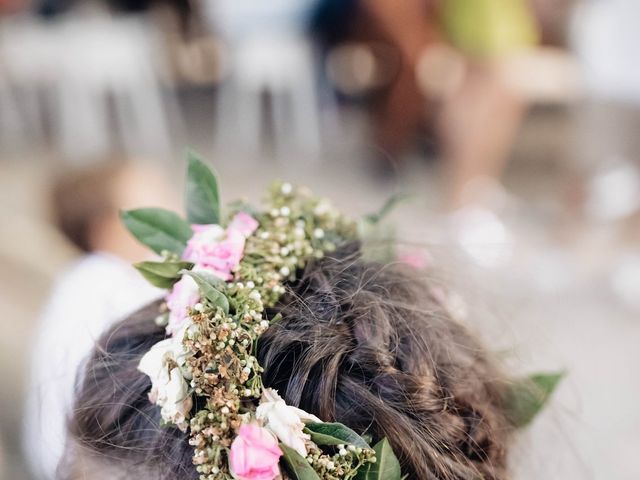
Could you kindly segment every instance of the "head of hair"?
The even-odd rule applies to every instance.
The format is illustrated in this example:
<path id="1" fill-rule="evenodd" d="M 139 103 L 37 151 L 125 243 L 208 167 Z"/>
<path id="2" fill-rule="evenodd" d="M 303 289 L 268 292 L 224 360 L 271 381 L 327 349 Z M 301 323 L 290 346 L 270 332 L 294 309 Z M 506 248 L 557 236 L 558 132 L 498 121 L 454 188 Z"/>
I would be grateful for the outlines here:
<path id="1" fill-rule="evenodd" d="M 282 319 L 267 330 L 258 341 L 258 357 L 264 369 L 264 385 L 277 389 L 287 402 L 327 420 L 341 422 L 360 433 L 370 435 L 375 442 L 387 436 L 402 465 L 403 473 L 412 479 L 438 480 L 505 479 L 506 447 L 511 430 L 503 409 L 505 381 L 487 352 L 463 326 L 453 320 L 429 292 L 428 285 L 405 265 L 370 262 L 361 259 L 357 245 L 348 245 L 322 259 L 309 263 L 269 315 L 282 314 Z M 81 376 L 74 411 L 70 421 L 70 440 L 62 470 L 72 480 L 84 478 L 81 466 L 90 465 L 91 479 L 99 478 L 94 465 L 115 466 L 121 477 L 111 472 L 107 478 L 171 479 L 197 479 L 187 435 L 174 428 L 160 428 L 159 408 L 149 403 L 150 380 L 136 369 L 141 356 L 166 335 L 153 321 L 160 304 L 155 302 L 113 327 L 100 339 Z"/>

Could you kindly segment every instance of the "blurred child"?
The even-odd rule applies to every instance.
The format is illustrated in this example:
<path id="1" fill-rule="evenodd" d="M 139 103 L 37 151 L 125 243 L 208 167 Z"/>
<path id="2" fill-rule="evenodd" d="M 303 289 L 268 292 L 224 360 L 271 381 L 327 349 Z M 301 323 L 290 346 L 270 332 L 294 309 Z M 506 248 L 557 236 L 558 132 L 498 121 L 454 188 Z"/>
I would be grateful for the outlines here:
<path id="1" fill-rule="evenodd" d="M 77 368 L 92 348 L 95 340 L 113 323 L 157 296 L 156 290 L 143 281 L 130 266 L 130 260 L 144 258 L 144 250 L 126 233 L 119 220 L 119 210 L 132 205 L 159 204 L 169 206 L 171 195 L 157 171 L 121 162 L 109 162 L 100 165 L 68 173 L 55 182 L 51 197 L 51 205 L 54 221 L 62 233 L 84 254 L 60 275 L 45 307 L 37 329 L 38 337 L 34 341 L 31 384 L 26 412 L 24 445 L 26 457 L 36 478 L 51 479 L 55 477 L 55 470 L 64 447 L 65 425 L 74 391 Z"/>

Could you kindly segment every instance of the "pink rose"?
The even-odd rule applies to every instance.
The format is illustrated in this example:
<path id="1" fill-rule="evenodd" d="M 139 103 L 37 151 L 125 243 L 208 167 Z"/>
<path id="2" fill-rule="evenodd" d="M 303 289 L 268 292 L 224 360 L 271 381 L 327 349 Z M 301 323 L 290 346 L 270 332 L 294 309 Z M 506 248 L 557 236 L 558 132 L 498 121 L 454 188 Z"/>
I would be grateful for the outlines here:
<path id="1" fill-rule="evenodd" d="M 173 287 L 169 294 L 165 298 L 169 312 L 169 319 L 167 327 L 167 333 L 173 335 L 177 332 L 184 326 L 185 322 L 189 317 L 188 313 L 188 309 L 194 306 L 200 299 L 200 295 L 198 287 L 194 280 L 185 274 Z"/>
<path id="2" fill-rule="evenodd" d="M 269 431 L 255 424 L 245 424 L 240 427 L 239 434 L 232 443 L 229 456 L 231 470 L 237 480 L 272 480 L 280 476 L 278 464 L 282 452 L 278 445 L 277 440 Z"/>
<path id="3" fill-rule="evenodd" d="M 226 238 L 217 242 L 211 243 L 201 242 L 197 232 L 189 242 L 188 248 L 185 252 L 184 259 L 195 264 L 195 269 L 202 269 L 207 271 L 226 281 L 232 278 L 231 272 L 238 266 L 244 252 L 245 238 L 238 230 L 231 230 L 226 233 Z"/>
<path id="4" fill-rule="evenodd" d="M 238 212 L 233 219 L 229 225 L 227 230 L 237 230 L 241 233 L 246 237 L 250 235 L 256 230 L 258 226 L 258 222 L 251 216 L 244 212 Z"/>
<path id="5" fill-rule="evenodd" d="M 226 281 L 232 278 L 231 273 L 237 268 L 243 255 L 246 237 L 256 229 L 258 224 L 256 220 L 244 213 L 239 213 L 234 218 L 225 232 L 219 225 L 192 225 L 194 235 L 189 241 L 183 255 L 184 259 L 194 263 L 197 269 L 204 269 Z"/>
<path id="6" fill-rule="evenodd" d="M 183 254 L 183 259 L 195 263 L 197 267 L 201 262 L 211 256 L 210 252 L 211 248 L 224 238 L 225 232 L 219 225 L 203 225 L 193 224 L 192 227 L 194 234 L 188 242 L 185 250 Z"/>

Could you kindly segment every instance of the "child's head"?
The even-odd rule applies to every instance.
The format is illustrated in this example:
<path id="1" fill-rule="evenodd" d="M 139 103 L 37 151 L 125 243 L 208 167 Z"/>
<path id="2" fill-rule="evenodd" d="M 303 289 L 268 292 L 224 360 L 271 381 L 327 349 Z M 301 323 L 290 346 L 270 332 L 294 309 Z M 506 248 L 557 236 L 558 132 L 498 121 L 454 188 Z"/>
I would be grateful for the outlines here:
<path id="1" fill-rule="evenodd" d="M 285 284 L 286 292 L 268 315 L 282 314 L 282 319 L 274 324 L 259 338 L 257 356 L 264 369 L 264 385 L 277 389 L 289 405 L 297 406 L 327 421 L 339 421 L 361 434 L 371 435 L 374 442 L 387 436 L 409 479 L 505 479 L 505 451 L 510 430 L 502 405 L 504 382 L 487 352 L 465 328 L 451 319 L 446 310 L 431 295 L 428 286 L 403 265 L 368 262 L 362 259 L 355 243 L 308 264 L 296 282 Z M 199 475 L 192 464 L 193 447 L 188 444 L 188 435 L 173 427 L 161 428 L 159 408 L 149 402 L 147 395 L 151 386 L 149 378 L 137 369 L 141 356 L 165 336 L 165 329 L 153 323 L 161 304 L 157 302 L 132 315 L 103 335 L 81 376 L 73 415 L 70 421 L 70 439 L 61 472 L 68 480 L 120 478 L 179 480 L 197 479 Z"/>
<path id="2" fill-rule="evenodd" d="M 119 217 L 119 211 L 132 205 L 152 205 L 159 204 L 169 206 L 174 204 L 172 192 L 159 170 L 147 165 L 124 160 L 116 157 L 107 159 L 98 163 L 84 167 L 65 170 L 59 174 L 53 183 L 51 191 L 51 211 L 54 223 L 65 237 L 80 251 L 87 253 L 99 250 L 110 252 L 128 259 L 140 259 L 146 252 L 128 233 L 121 223 Z"/>

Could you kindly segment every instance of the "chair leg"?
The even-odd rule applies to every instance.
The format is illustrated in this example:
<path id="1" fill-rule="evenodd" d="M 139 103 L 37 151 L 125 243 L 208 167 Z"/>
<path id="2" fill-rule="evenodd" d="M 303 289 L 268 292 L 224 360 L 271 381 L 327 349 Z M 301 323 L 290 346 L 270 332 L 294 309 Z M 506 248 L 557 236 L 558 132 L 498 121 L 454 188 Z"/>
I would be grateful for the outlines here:
<path id="1" fill-rule="evenodd" d="M 316 90 L 316 85 L 312 63 L 309 59 L 296 81 L 291 87 L 292 101 L 292 115 L 295 137 L 299 147 L 313 155 L 319 154 L 320 148 L 320 129 L 319 108 Z"/>
<path id="2" fill-rule="evenodd" d="M 4 147 L 14 144 L 22 144 L 26 139 L 26 128 L 24 118 L 13 93 L 10 88 L 2 86 L 0 89 L 0 145 Z"/>
<path id="3" fill-rule="evenodd" d="M 262 106 L 262 98 L 260 92 L 249 89 L 242 89 L 232 76 L 222 88 L 216 114 L 216 128 L 218 132 L 219 142 L 226 149 L 228 145 L 239 146 L 246 154 L 254 155 L 260 152 L 261 146 Z"/>
<path id="4" fill-rule="evenodd" d="M 171 154 L 171 134 L 168 125 L 167 116 L 161 93 L 158 87 L 149 82 L 129 90 L 122 94 L 122 99 L 127 99 L 130 111 L 123 109 L 119 113 L 123 135 L 128 152 L 133 155 L 141 153 L 138 149 L 145 153 L 162 158 L 169 158 Z M 137 138 L 130 134 L 133 132 L 137 134 Z"/>

